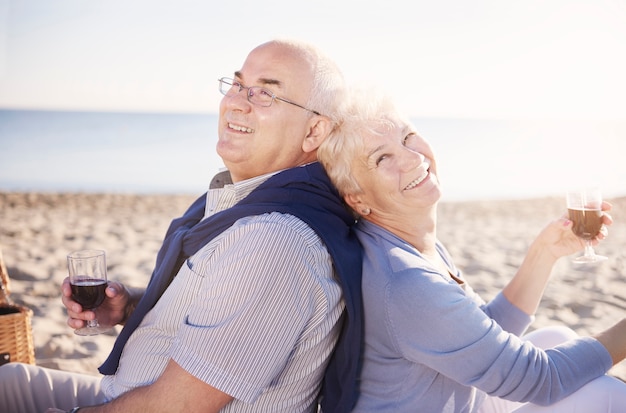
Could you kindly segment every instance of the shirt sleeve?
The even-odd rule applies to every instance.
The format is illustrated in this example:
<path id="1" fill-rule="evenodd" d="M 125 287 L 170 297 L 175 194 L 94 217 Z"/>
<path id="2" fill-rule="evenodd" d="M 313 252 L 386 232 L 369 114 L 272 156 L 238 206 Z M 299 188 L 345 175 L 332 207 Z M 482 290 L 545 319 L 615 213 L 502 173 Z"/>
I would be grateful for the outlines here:
<path id="1" fill-rule="evenodd" d="M 511 310 L 503 297 L 497 298 L 486 312 L 457 285 L 447 281 L 436 272 L 421 268 L 413 263 L 405 266 L 403 270 L 395 273 L 392 280 L 387 286 L 385 301 L 390 336 L 394 339 L 397 350 L 404 357 L 416 363 L 421 363 L 462 384 L 479 388 L 489 394 L 517 401 L 528 401 L 539 404 L 552 403 L 568 395 L 592 379 L 605 373 L 612 364 L 606 350 L 597 340 L 586 338 L 574 340 L 551 350 L 544 351 L 506 331 L 487 314 Z"/>
<path id="2" fill-rule="evenodd" d="M 316 234 L 309 227 L 306 235 L 293 229 L 293 220 L 279 223 L 269 219 L 257 218 L 226 233 L 213 254 L 199 255 L 188 261 L 193 271 L 204 279 L 174 345 L 171 357 L 189 373 L 240 400 L 253 402 L 285 366 L 300 336 L 321 303 L 329 304 L 324 300 L 324 282 L 320 280 L 332 273 L 330 258 Z"/>

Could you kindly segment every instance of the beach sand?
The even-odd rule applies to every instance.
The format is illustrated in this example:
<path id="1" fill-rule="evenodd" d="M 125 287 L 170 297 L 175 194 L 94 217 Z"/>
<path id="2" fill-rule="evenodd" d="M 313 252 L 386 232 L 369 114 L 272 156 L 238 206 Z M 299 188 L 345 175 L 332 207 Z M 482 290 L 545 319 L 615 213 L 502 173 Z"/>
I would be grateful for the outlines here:
<path id="1" fill-rule="evenodd" d="M 111 348 L 118 330 L 98 336 L 76 337 L 66 323 L 66 315 L 60 299 L 60 284 L 67 274 L 66 253 L 85 248 L 105 249 L 107 253 L 109 279 L 118 280 L 130 286 L 145 286 L 152 271 L 158 249 L 171 219 L 180 216 L 196 197 L 187 195 L 68 194 L 18 193 L 0 193 L 0 246 L 10 277 L 11 299 L 34 310 L 33 333 L 37 365 L 94 375 Z M 528 245 L 545 224 L 564 213 L 564 200 L 559 198 L 545 198 L 507 201 L 449 202 L 440 204 L 438 234 L 471 285 L 487 300 L 492 298 L 513 275 L 523 258 Z M 564 257 L 557 264 L 532 328 L 553 325 L 567 325 L 582 335 L 594 334 L 608 327 L 626 315 L 626 198 L 608 199 L 614 206 L 611 214 L 616 222 L 609 228 L 609 237 L 596 248 L 597 252 L 609 257 L 608 262 L 592 265 L 571 264 L 570 257 Z M 626 361 L 611 369 L 610 373 L 626 380 Z"/>

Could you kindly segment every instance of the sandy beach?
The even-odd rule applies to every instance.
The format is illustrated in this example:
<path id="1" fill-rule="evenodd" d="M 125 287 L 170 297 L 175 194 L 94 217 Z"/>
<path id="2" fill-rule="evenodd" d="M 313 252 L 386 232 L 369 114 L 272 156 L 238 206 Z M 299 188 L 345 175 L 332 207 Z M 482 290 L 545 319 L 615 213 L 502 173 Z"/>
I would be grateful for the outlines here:
<path id="1" fill-rule="evenodd" d="M 112 346 L 117 331 L 94 337 L 78 337 L 66 324 L 66 315 L 60 299 L 60 284 L 67 274 L 66 254 L 73 250 L 88 248 L 104 249 L 107 253 L 109 279 L 118 280 L 130 286 L 144 286 L 152 271 L 158 249 L 171 219 L 182 214 L 195 197 L 187 195 L 51 194 L 32 193 L 0 193 L 0 246 L 11 280 L 11 299 L 30 308 L 35 312 L 32 325 L 37 364 L 48 367 L 97 375 L 97 367 L 104 360 Z M 439 235 L 472 286 L 486 299 L 492 298 L 511 277 L 522 260 L 528 245 L 545 224 L 564 212 L 564 200 L 559 197 L 521 200 L 441 203 L 439 217 Z M 609 237 L 595 249 L 610 259 L 595 265 L 572 264 L 569 257 L 562 258 L 557 264 L 532 328 L 558 324 L 567 325 L 582 335 L 597 333 L 626 315 L 626 198 L 608 199 L 614 206 L 611 214 L 615 221 L 609 231 Z M 611 369 L 611 374 L 626 380 L 626 362 Z"/>

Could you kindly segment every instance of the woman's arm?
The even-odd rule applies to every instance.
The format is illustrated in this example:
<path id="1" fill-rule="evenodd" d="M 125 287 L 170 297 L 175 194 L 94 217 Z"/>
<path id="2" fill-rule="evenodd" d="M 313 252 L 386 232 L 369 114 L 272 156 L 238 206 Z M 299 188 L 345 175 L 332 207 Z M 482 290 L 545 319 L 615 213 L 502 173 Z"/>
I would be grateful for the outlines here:
<path id="1" fill-rule="evenodd" d="M 504 296 L 514 305 L 527 314 L 533 315 L 536 311 L 541 300 L 555 262 L 562 257 L 584 249 L 584 242 L 571 231 L 572 221 L 566 218 L 562 218 L 552 222 L 545 228 L 541 232 L 531 245 L 525 259 L 515 275 L 503 290 Z M 604 202 L 602 208 L 604 212 L 603 223 L 607 226 L 612 224 L 612 219 L 606 212 L 611 210 L 611 204 Z M 602 231 L 594 241 L 594 245 L 607 235 Z"/>
<path id="2" fill-rule="evenodd" d="M 594 336 L 607 350 L 610 354 L 614 365 L 620 362 L 626 358 L 626 319 L 623 319 L 608 329 Z"/>

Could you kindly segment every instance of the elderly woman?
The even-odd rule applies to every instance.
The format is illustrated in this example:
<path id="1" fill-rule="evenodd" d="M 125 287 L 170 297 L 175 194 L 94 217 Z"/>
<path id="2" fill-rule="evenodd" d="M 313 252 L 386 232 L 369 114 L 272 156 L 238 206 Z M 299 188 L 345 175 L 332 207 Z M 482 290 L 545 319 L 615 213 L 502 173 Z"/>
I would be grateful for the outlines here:
<path id="1" fill-rule="evenodd" d="M 571 232 L 572 222 L 563 217 L 550 223 L 530 246 L 526 257 L 514 277 L 492 301 L 485 303 L 470 287 L 437 237 L 437 207 L 441 194 L 435 157 L 428 143 L 385 97 L 358 94 L 348 107 L 345 123 L 319 148 L 318 157 L 349 207 L 358 215 L 357 234 L 364 248 L 363 277 L 362 283 L 365 317 L 365 346 L 357 412 L 576 412 L 626 412 L 626 384 L 604 373 L 626 356 L 626 319 L 594 337 L 579 337 L 570 329 L 562 327 L 536 331 L 524 337 L 536 311 L 553 266 L 557 259 L 582 249 L 584 244 Z M 611 218 L 605 214 L 604 224 L 611 224 Z M 603 210 L 610 210 L 610 204 L 604 203 Z"/>

